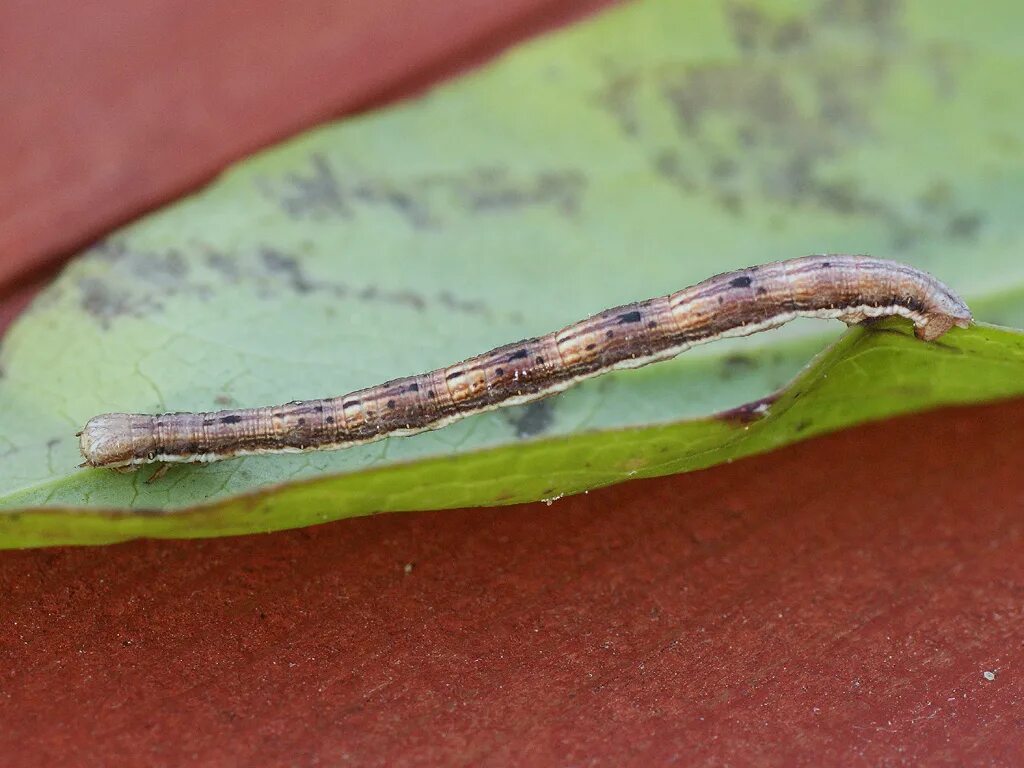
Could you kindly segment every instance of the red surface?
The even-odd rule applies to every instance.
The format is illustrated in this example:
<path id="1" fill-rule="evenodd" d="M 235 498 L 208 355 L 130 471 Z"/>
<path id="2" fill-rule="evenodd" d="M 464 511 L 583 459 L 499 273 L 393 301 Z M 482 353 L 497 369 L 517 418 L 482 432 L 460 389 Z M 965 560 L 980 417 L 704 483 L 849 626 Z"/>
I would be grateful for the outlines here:
<path id="1" fill-rule="evenodd" d="M 0 553 L 0 765 L 103 764 L 692 764 L 737 765 L 1020 764 L 1022 750 L 1024 563 L 1024 486 L 1018 458 L 1024 450 L 1024 402 L 933 414 L 875 425 L 700 473 L 625 485 L 553 504 L 367 518 L 281 534 L 195 542 L 138 542 L 113 547 Z M 192 3 L 183 22 L 178 0 L 0 4 L 0 168 L 0 315 L 10 317 L 30 292 L 32 279 L 67 248 L 215 173 L 225 161 L 317 119 L 406 92 L 593 2 L 453 0 L 441 4 L 406 1 L 287 4 Z"/>
<path id="2" fill-rule="evenodd" d="M 180 3 L 176 0 L 105 0 L 101 2 L 14 2 L 0 3 L 0 169 L 0 293 L 58 263 L 60 257 L 119 223 L 210 178 L 228 162 L 319 121 L 415 90 L 495 53 L 515 40 L 608 4 L 609 0 L 450 0 L 435 3 L 406 0 L 307 0 L 301 3 L 261 0 Z"/>
<path id="3" fill-rule="evenodd" d="M 81 763 L 446 765 L 483 764 L 787 764 L 1003 764 L 1019 754 L 1024 703 L 1021 628 L 1024 617 L 1024 486 L 1015 457 L 1024 452 L 1024 403 L 927 415 L 864 428 L 705 472 L 620 486 L 553 504 L 364 518 L 281 534 L 199 542 L 141 542 L 105 548 L 4 554 L 0 562 L 3 610 L 0 753 L 47 765 L 70 753 Z"/>

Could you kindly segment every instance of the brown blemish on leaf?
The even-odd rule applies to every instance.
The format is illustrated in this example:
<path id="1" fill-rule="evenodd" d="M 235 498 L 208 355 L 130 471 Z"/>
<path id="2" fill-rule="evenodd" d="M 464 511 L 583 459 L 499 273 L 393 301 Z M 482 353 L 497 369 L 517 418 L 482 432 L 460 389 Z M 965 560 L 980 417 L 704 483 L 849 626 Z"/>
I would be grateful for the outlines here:
<path id="1" fill-rule="evenodd" d="M 745 426 L 758 421 L 766 416 L 772 405 L 779 399 L 779 394 L 774 393 L 765 397 L 719 413 L 715 414 L 714 419 L 736 425 Z"/>

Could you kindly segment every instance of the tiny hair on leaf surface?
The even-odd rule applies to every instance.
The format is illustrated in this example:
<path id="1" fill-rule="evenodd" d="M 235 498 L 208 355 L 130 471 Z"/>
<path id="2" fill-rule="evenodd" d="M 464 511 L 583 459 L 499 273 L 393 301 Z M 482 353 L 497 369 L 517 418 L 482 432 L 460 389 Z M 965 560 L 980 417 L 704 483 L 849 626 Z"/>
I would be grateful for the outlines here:
<path id="1" fill-rule="evenodd" d="M 0 545 L 98 544 L 138 537 L 197 537 L 273 530 L 374 512 L 512 503 L 560 496 L 628 479 L 708 466 L 860 422 L 935 406 L 1017 396 L 1024 392 L 1024 355 L 1019 333 L 989 325 L 1024 326 L 1024 233 L 1017 212 L 1024 190 L 1024 106 L 1017 92 L 1023 60 L 994 19 L 959 26 L 937 6 L 900 5 L 879 19 L 841 17 L 816 5 L 790 12 L 756 1 L 758 26 L 742 25 L 725 0 L 685 4 L 648 0 L 524 44 L 488 66 L 417 100 L 315 130 L 239 164 L 204 190 L 107 237 L 77 257 L 11 329 L 0 352 L 0 451 Z M 688 351 L 673 361 L 602 376 L 547 400 L 467 418 L 442 430 L 326 453 L 246 457 L 208 466 L 176 465 L 161 478 L 81 468 L 75 433 L 98 412 L 204 411 L 328 397 L 445 365 L 505 343 L 539 335 L 610 307 L 674 291 L 723 271 L 822 251 L 868 253 L 926 269 L 966 298 L 980 324 L 924 344 L 899 319 L 850 330 L 813 320 Z M 943 83 L 935 79 L 935 51 L 957 49 L 943 62 Z"/>

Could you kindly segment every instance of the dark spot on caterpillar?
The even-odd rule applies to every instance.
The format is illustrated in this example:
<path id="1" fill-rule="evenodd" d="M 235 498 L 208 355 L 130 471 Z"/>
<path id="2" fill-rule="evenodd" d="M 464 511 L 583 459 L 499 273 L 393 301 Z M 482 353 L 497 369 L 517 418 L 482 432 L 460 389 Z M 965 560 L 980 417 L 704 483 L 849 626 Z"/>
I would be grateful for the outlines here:
<path id="1" fill-rule="evenodd" d="M 455 379 L 460 378 L 464 375 L 464 371 L 458 370 L 446 375 L 446 381 L 451 381 Z"/>
<path id="2" fill-rule="evenodd" d="M 500 367 L 497 367 L 494 371 L 495 375 L 501 377 L 504 373 L 504 369 Z"/>
<path id="3" fill-rule="evenodd" d="M 785 299 L 780 302 L 780 306 L 783 310 L 787 311 L 795 311 L 798 307 L 797 302 L 792 299 Z"/>
<path id="4" fill-rule="evenodd" d="M 652 320 L 648 322 L 647 326 L 649 329 L 653 329 L 657 327 L 657 322 L 653 320 Z"/>
<path id="5" fill-rule="evenodd" d="M 610 329 L 606 331 L 606 338 L 610 338 L 609 339 L 614 337 L 614 331 Z"/>
<path id="6" fill-rule="evenodd" d="M 827 261 L 823 261 L 822 263 L 821 261 L 820 267 L 824 269 L 827 268 L 831 267 L 831 262 Z"/>
<path id="7" fill-rule="evenodd" d="M 427 393 L 429 399 L 435 399 L 436 395 L 434 389 L 429 389 Z"/>
<path id="8" fill-rule="evenodd" d="M 540 356 L 539 355 L 536 359 L 536 364 L 540 365 L 544 363 L 544 358 Z"/>
<path id="9" fill-rule="evenodd" d="M 718 296 L 718 302 L 720 305 L 724 304 L 724 297 L 722 296 Z"/>
<path id="10" fill-rule="evenodd" d="M 306 419 L 301 417 L 297 420 L 298 427 L 299 426 L 304 426 L 306 423 Z"/>
<path id="11" fill-rule="evenodd" d="M 407 385 L 404 392 L 410 393 L 419 391 L 419 386 L 417 382 L 412 382 Z"/>
<path id="12" fill-rule="evenodd" d="M 524 359 L 528 356 L 528 349 L 522 348 L 513 353 L 508 356 L 507 361 L 510 362 L 517 360 Z"/>
<path id="13" fill-rule="evenodd" d="M 765 288 L 761 287 L 756 290 L 756 294 L 760 296 L 766 295 L 767 291 Z"/>
<path id="14" fill-rule="evenodd" d="M 586 345 L 585 349 L 588 351 L 591 351 L 596 348 L 597 345 L 595 343 L 591 343 L 587 345 Z"/>
<path id="15" fill-rule="evenodd" d="M 328 416 L 326 417 L 325 418 L 325 423 L 329 424 L 333 424 L 335 420 L 333 416 Z"/>
<path id="16" fill-rule="evenodd" d="M 730 286 L 736 288 L 745 288 L 750 286 L 752 282 L 751 277 L 744 275 L 732 279 L 730 282 Z"/>
<path id="17" fill-rule="evenodd" d="M 156 422 L 156 426 L 161 427 L 162 427 L 165 425 L 164 421 L 160 420 L 157 420 Z"/>
<path id="18" fill-rule="evenodd" d="M 213 424 L 214 423 L 214 419 L 210 418 L 204 418 L 202 422 L 203 426 L 209 426 Z"/>
<path id="19" fill-rule="evenodd" d="M 223 424 L 234 424 L 238 423 L 242 420 L 241 416 L 236 414 L 233 414 L 222 417 L 219 421 Z"/>
<path id="20" fill-rule="evenodd" d="M 354 400 L 343 401 L 343 408 L 345 408 L 361 406 L 361 401 L 358 399 L 352 399 Z"/>
<path id="21" fill-rule="evenodd" d="M 619 315 L 618 320 L 617 319 L 618 324 L 627 324 L 641 322 L 641 312 L 635 310 Z"/>
<path id="22" fill-rule="evenodd" d="M 389 409 L 394 409 L 395 407 L 395 400 L 392 399 L 387 401 L 386 406 Z"/>
<path id="23" fill-rule="evenodd" d="M 318 402 L 319 403 L 315 403 L 311 406 L 313 410 L 319 413 L 323 413 L 324 409 L 324 408 L 323 404 Z"/>

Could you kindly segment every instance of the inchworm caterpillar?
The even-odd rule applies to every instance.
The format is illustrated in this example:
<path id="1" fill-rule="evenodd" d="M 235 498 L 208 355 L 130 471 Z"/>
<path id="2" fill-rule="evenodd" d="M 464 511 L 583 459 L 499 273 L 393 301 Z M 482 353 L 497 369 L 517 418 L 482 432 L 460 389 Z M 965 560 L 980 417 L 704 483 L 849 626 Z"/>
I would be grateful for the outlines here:
<path id="1" fill-rule="evenodd" d="M 393 436 L 403 436 L 439 428 L 469 415 L 536 400 L 564 390 L 579 381 L 619 369 L 633 368 L 674 357 L 694 345 L 778 327 L 798 316 L 843 320 L 850 325 L 874 317 L 900 315 L 913 321 L 917 337 L 930 342 L 955 326 L 967 328 L 973 317 L 964 302 L 934 277 L 908 265 L 864 256 L 816 255 L 728 272 L 672 294 L 613 308 L 541 337 L 526 339 L 430 372 L 394 380 L 342 396 L 260 408 L 156 415 L 113 413 L 92 417 L 79 435 L 85 467 L 130 468 L 153 462 L 210 462 L 244 455 L 338 449 Z"/>

